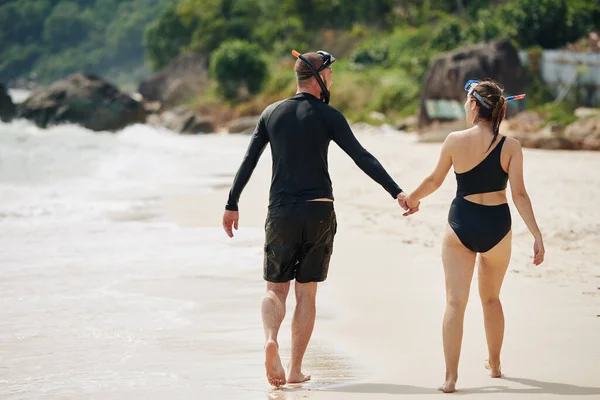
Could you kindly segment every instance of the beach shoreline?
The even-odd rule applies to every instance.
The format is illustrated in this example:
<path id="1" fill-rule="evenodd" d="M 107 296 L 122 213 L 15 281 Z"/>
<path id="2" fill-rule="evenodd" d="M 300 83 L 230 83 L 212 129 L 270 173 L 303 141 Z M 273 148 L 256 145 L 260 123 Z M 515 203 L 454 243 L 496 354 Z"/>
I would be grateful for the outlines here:
<path id="1" fill-rule="evenodd" d="M 270 154 L 266 150 L 240 200 L 240 229 L 234 239 L 227 238 L 220 225 L 230 183 L 250 137 L 223 135 L 181 137 L 145 126 L 132 127 L 118 135 L 94 135 L 75 126 L 57 127 L 46 133 L 21 121 L 2 126 L 5 156 L 0 185 L 4 201 L 0 209 L 3 225 L 0 239 L 5 256 L 0 259 L 0 292 L 4 307 L 0 313 L 0 395 L 3 399 L 56 398 L 124 399 L 206 398 L 241 399 L 368 399 L 417 398 L 434 394 L 443 376 L 441 322 L 444 306 L 444 285 L 439 253 L 448 208 L 455 191 L 452 172 L 438 192 L 423 201 L 422 211 L 406 219 L 395 201 L 365 174 L 333 143 L 329 151 L 338 227 L 328 280 L 319 286 L 316 328 L 305 359 L 305 372 L 314 376 L 311 383 L 272 390 L 264 377 L 260 304 L 265 288 L 262 273 L 264 228 L 270 179 Z M 548 260 L 539 268 L 531 264 L 533 241 L 512 205 L 514 238 L 513 256 L 502 294 L 507 320 L 507 332 L 502 362 L 507 380 L 490 380 L 483 367 L 486 349 L 475 281 L 467 312 L 458 391 L 491 397 L 539 398 L 570 395 L 600 396 L 597 374 L 600 298 L 600 213 L 593 200 L 600 195 L 599 157 L 593 152 L 525 150 L 525 179 L 546 244 Z M 440 143 L 419 143 L 415 135 L 355 129 L 361 143 L 379 159 L 403 189 L 410 191 L 433 167 L 439 153 Z M 291 294 L 280 336 L 283 364 L 289 361 L 290 319 L 295 302 Z"/>

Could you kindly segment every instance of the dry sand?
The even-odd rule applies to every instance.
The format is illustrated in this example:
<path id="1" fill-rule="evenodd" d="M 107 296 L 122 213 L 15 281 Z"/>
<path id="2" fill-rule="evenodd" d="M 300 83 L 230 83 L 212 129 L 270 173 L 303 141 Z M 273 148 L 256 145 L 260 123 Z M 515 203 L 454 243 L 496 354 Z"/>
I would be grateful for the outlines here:
<path id="1" fill-rule="evenodd" d="M 317 324 L 306 359 L 304 372 L 313 375 L 313 383 L 270 391 L 262 370 L 261 334 L 258 308 L 263 285 L 261 264 L 253 265 L 256 285 L 240 294 L 240 283 L 233 281 L 220 293 L 236 292 L 235 308 L 244 301 L 245 307 L 227 311 L 228 329 L 245 331 L 254 338 L 249 345 L 257 348 L 223 348 L 221 353 L 234 359 L 240 351 L 247 368 L 240 371 L 232 361 L 231 382 L 241 378 L 262 389 L 248 392 L 248 398 L 299 399 L 403 399 L 443 395 L 436 391 L 444 376 L 441 329 L 445 298 L 440 248 L 447 212 L 456 188 L 452 171 L 440 190 L 424 200 L 420 212 L 408 218 L 402 217 L 401 210 L 385 191 L 361 172 L 341 150 L 332 144 L 330 162 L 339 228 L 328 280 L 319 288 Z M 506 314 L 506 332 L 502 358 L 504 379 L 490 379 L 483 365 L 487 356 L 481 311 L 475 283 L 467 311 L 457 394 L 471 394 L 475 398 L 543 398 L 556 396 L 563 398 L 600 398 L 600 210 L 597 204 L 600 197 L 600 157 L 599 153 L 525 150 L 525 179 L 538 221 L 545 238 L 546 262 L 537 268 L 532 263 L 532 238 L 510 200 L 513 217 L 513 255 L 501 296 Z M 441 145 L 418 143 L 413 135 L 392 135 L 359 135 L 360 140 L 382 163 L 406 191 L 412 190 L 433 167 Z M 235 252 L 250 248 L 260 252 L 270 177 L 270 158 L 267 150 L 241 198 L 240 234 L 228 243 L 228 251 Z M 228 187 L 208 194 L 168 200 L 169 217 L 182 225 L 218 227 Z M 281 342 L 283 363 L 289 360 L 289 319 L 295 303 L 292 296 L 288 304 L 288 318 L 282 327 Z M 225 391 L 219 398 L 230 398 Z"/>

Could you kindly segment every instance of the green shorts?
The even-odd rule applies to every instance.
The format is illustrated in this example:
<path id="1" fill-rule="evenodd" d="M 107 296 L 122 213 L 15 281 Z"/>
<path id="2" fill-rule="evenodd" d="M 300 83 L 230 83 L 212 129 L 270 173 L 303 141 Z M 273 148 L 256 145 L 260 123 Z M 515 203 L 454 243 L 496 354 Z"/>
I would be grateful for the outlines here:
<path id="1" fill-rule="evenodd" d="M 321 282 L 327 278 L 330 259 L 333 251 L 333 243 L 337 228 L 336 216 L 332 202 L 304 202 L 306 203 L 271 208 L 268 213 L 265 226 L 264 267 L 264 280 L 272 282 L 286 282 L 296 279 L 298 283 Z"/>

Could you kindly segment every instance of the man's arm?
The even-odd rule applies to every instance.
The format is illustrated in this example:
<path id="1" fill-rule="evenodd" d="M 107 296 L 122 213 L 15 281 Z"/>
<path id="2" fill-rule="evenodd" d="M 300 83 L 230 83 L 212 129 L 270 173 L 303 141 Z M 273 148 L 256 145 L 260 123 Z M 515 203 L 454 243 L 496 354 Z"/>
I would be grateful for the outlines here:
<path id="1" fill-rule="evenodd" d="M 233 237 L 233 229 L 237 230 L 239 220 L 238 203 L 241 193 L 248 182 L 268 142 L 268 136 L 266 131 L 265 122 L 262 115 L 253 134 L 248 148 L 241 165 L 237 172 L 231 189 L 229 195 L 228 201 L 225 207 L 226 209 L 223 216 L 222 224 L 225 231 L 230 238 Z"/>
<path id="2" fill-rule="evenodd" d="M 337 109 L 332 116 L 332 138 L 341 149 L 349 155 L 361 170 L 378 183 L 395 199 L 398 197 L 402 190 L 391 177 L 377 159 L 364 148 L 359 142 L 353 133 L 346 119 Z"/>
<path id="3" fill-rule="evenodd" d="M 259 159 L 268 143 L 268 138 L 264 118 L 261 116 L 253 134 L 247 151 L 234 179 L 232 187 L 229 194 L 228 201 L 225 208 L 230 211 L 238 211 L 238 205 L 239 199 L 243 190 L 247 184 L 257 164 Z"/>

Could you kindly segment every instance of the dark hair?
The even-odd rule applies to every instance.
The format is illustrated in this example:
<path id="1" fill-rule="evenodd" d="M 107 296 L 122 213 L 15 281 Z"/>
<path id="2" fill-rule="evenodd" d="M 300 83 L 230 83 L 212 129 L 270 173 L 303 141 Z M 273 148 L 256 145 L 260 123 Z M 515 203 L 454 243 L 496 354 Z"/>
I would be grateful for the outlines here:
<path id="1" fill-rule="evenodd" d="M 494 81 L 490 79 L 483 80 L 476 86 L 474 91 L 482 97 L 487 99 L 491 102 L 492 107 L 488 108 L 473 96 L 472 99 L 477 102 L 479 109 L 479 113 L 475 120 L 488 120 L 492 121 L 493 127 L 493 139 L 486 152 L 490 149 L 492 145 L 496 140 L 499 133 L 499 128 L 501 123 L 505 116 L 507 104 L 505 97 L 502 95 L 504 88 Z"/>

